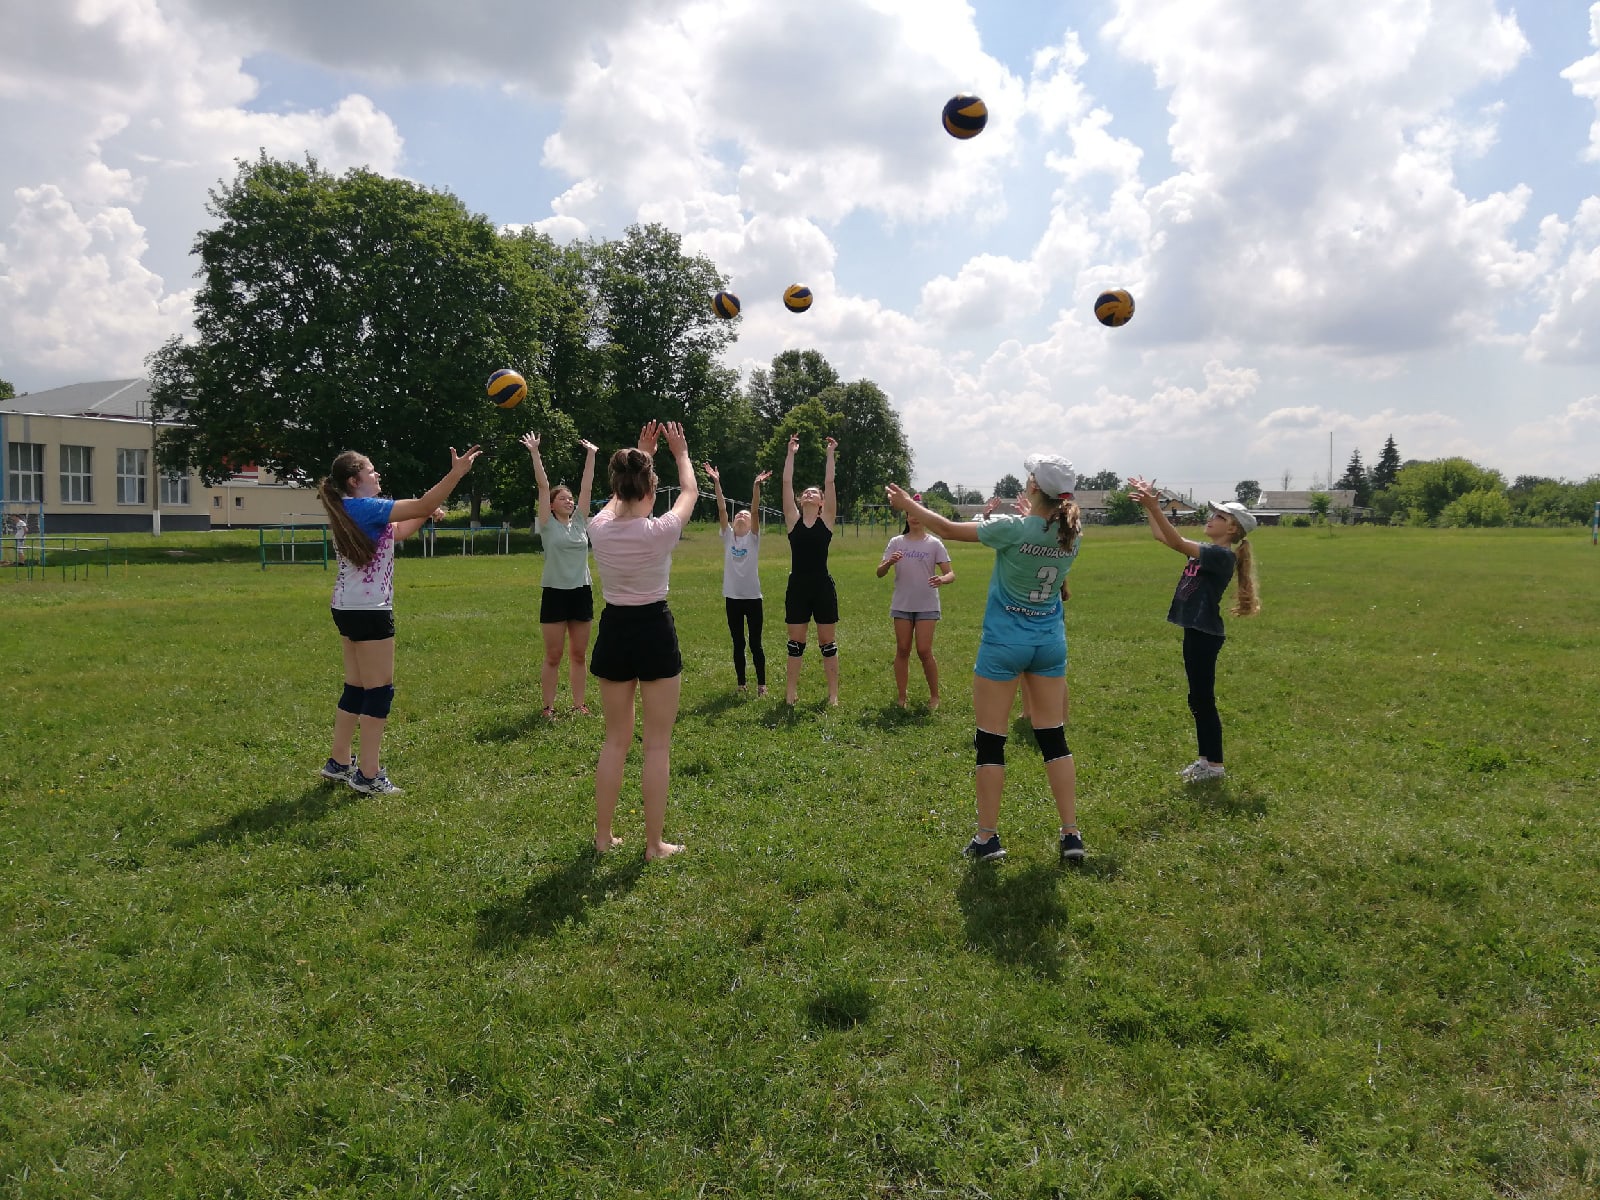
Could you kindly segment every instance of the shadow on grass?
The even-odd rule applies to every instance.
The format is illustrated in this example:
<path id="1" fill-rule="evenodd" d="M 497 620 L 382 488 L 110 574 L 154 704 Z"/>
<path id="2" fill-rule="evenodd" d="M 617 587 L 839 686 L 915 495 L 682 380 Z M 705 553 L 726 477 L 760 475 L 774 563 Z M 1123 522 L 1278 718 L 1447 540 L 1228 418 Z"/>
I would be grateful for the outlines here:
<path id="1" fill-rule="evenodd" d="M 835 710 L 828 704 L 825 697 L 812 701 L 802 700 L 792 707 L 780 697 L 771 705 L 770 710 L 758 719 L 758 723 L 769 729 L 782 729 L 796 727 L 809 719 L 819 717 Z"/>
<path id="2" fill-rule="evenodd" d="M 852 1028 L 869 1020 L 876 1006 L 876 1001 L 867 985 L 856 981 L 841 981 L 821 989 L 805 1006 L 806 1019 L 816 1028 L 840 1031 Z"/>
<path id="3" fill-rule="evenodd" d="M 1213 817 L 1234 818 L 1260 818 L 1267 814 L 1267 801 L 1251 789 L 1235 787 L 1225 778 L 1185 786 L 1183 794 L 1194 806 Z"/>
<path id="4" fill-rule="evenodd" d="M 518 740 L 540 730 L 547 729 L 552 725 L 552 721 L 544 717 L 538 708 L 530 708 L 522 714 L 496 723 L 476 731 L 475 735 L 478 740 L 504 743 Z"/>
<path id="5" fill-rule="evenodd" d="M 602 856 L 586 843 L 567 862 L 518 893 L 497 898 L 478 912 L 475 947 L 482 951 L 503 951 L 534 937 L 545 938 L 568 923 L 584 923 L 593 907 L 635 886 L 646 865 L 642 854 L 621 849 Z"/>
<path id="6" fill-rule="evenodd" d="M 758 699 L 752 691 L 743 695 L 732 691 L 712 694 L 693 707 L 685 710 L 688 715 L 704 717 L 712 717 L 719 716 L 731 710 L 741 708 Z"/>
<path id="7" fill-rule="evenodd" d="M 331 782 L 310 785 L 295 799 L 278 800 L 241 811 L 224 821 L 217 823 L 173 844 L 176 849 L 195 849 L 205 845 L 234 843 L 254 835 L 267 833 L 290 826 L 316 821 L 364 797 L 347 786 Z"/>
<path id="8" fill-rule="evenodd" d="M 891 731 L 912 727 L 925 726 L 932 714 L 925 703 L 915 703 L 903 709 L 897 703 L 889 702 L 877 709 L 863 712 L 858 719 L 860 726 L 886 731 Z"/>
<path id="9" fill-rule="evenodd" d="M 1058 893 L 1062 869 L 1040 864 L 1013 870 L 1000 863 L 971 863 L 957 891 L 957 900 L 964 914 L 967 940 L 1003 963 L 1023 968 L 1042 978 L 1054 980 L 1060 976 L 1061 948 L 1068 912 Z"/>

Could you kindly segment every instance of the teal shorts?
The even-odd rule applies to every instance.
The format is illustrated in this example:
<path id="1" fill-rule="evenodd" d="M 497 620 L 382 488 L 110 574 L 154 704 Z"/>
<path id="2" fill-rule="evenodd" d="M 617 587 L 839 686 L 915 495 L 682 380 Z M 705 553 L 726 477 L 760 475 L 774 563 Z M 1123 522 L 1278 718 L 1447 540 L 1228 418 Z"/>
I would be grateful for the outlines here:
<path id="1" fill-rule="evenodd" d="M 986 638 L 981 640 L 974 668 L 975 675 L 995 681 L 1010 681 L 1025 673 L 1045 677 L 1062 677 L 1065 673 L 1067 657 L 1065 636 L 1059 640 L 1045 643 L 1025 644 L 999 643 Z"/>

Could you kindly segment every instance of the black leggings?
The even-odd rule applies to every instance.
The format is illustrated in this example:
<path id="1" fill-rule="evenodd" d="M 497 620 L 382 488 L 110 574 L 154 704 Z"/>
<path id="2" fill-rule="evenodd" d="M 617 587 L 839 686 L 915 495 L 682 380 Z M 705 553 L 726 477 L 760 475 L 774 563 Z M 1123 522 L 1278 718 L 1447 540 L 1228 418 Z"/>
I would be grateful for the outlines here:
<path id="1" fill-rule="evenodd" d="M 1225 638 L 1185 627 L 1183 645 L 1183 659 L 1189 690 L 1187 700 L 1194 719 L 1199 757 L 1220 765 L 1223 761 L 1223 745 L 1222 726 L 1215 699 L 1216 663 Z"/>
<path id="2" fill-rule="evenodd" d="M 748 624 L 750 652 L 754 664 L 758 686 L 764 687 L 766 683 L 766 661 L 761 642 L 763 619 L 763 600 L 759 598 L 745 600 L 725 597 L 726 616 L 733 644 L 733 654 L 738 686 L 746 684 L 745 625 Z"/>

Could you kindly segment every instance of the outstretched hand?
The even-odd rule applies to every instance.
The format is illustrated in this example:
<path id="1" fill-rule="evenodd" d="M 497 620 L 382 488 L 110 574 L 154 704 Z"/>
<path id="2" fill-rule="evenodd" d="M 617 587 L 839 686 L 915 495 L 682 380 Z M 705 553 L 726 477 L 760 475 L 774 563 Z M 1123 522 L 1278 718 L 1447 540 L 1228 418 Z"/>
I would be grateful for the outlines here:
<path id="1" fill-rule="evenodd" d="M 533 432 L 529 432 L 519 439 L 521 443 L 529 450 L 530 454 L 536 457 L 538 456 L 541 442 L 540 436 Z"/>
<path id="2" fill-rule="evenodd" d="M 838 442 L 836 438 L 829 436 L 825 440 L 827 452 L 830 456 L 837 451 Z"/>
<path id="3" fill-rule="evenodd" d="M 754 482 L 755 486 L 759 486 L 772 476 L 772 470 L 763 470 L 756 475 Z"/>
<path id="4" fill-rule="evenodd" d="M 788 441 L 787 452 L 790 457 L 794 456 L 798 451 L 800 439 L 798 432 L 792 432 Z"/>
<path id="5" fill-rule="evenodd" d="M 662 423 L 653 420 L 646 423 L 641 429 L 638 444 L 638 449 L 647 455 L 652 456 L 656 453 L 663 430 Z"/>
<path id="6" fill-rule="evenodd" d="M 586 439 L 580 438 L 579 443 L 580 447 L 585 451 L 586 455 L 595 455 L 598 451 L 598 446 Z"/>
<path id="7" fill-rule="evenodd" d="M 908 492 L 896 484 L 891 483 L 886 485 L 885 492 L 887 500 L 891 507 L 899 511 L 905 512 L 910 511 L 911 506 L 915 503 Z"/>
<path id="8" fill-rule="evenodd" d="M 720 486 L 720 474 L 717 468 L 712 464 L 707 462 L 702 464 L 702 468 L 715 485 Z"/>
<path id="9" fill-rule="evenodd" d="M 686 435 L 681 424 L 677 422 L 665 422 L 661 426 L 669 450 L 676 459 L 682 456 L 688 452 Z"/>
<path id="10" fill-rule="evenodd" d="M 1127 481 L 1130 497 L 1137 503 L 1148 506 L 1158 501 L 1158 495 L 1154 481 L 1138 476 L 1132 476 Z"/>
<path id="11" fill-rule="evenodd" d="M 453 446 L 450 448 L 452 460 L 451 465 L 451 473 L 458 475 L 464 475 L 473 465 L 482 452 L 481 445 L 473 445 L 465 452 L 458 455 L 456 450 Z"/>

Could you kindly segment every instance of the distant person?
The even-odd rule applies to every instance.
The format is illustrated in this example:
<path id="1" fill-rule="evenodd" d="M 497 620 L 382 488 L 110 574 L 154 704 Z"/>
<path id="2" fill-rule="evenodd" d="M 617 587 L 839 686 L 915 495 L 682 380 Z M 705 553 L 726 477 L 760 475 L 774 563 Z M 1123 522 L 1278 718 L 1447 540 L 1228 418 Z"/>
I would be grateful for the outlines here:
<path id="1" fill-rule="evenodd" d="M 880 580 L 892 569 L 896 577 L 890 608 L 896 639 L 894 670 L 898 706 L 908 706 L 909 658 L 914 644 L 929 690 L 929 710 L 937 710 L 940 703 L 938 667 L 933 650 L 934 634 L 942 614 L 939 589 L 955 580 L 949 553 L 940 538 L 928 533 L 917 513 L 907 512 L 904 532 L 891 538 L 875 573 Z M 911 498 L 921 503 L 920 492 Z"/>
<path id="2" fill-rule="evenodd" d="M 1167 621 L 1183 628 L 1183 660 L 1188 683 L 1188 702 L 1195 724 L 1198 758 L 1178 773 L 1185 782 L 1200 782 L 1225 776 L 1222 725 L 1215 698 L 1216 666 L 1225 638 L 1220 602 L 1236 572 L 1238 581 L 1232 613 L 1241 617 L 1257 614 L 1260 608 L 1253 551 L 1247 539 L 1258 523 L 1246 507 L 1235 501 L 1214 503 L 1203 530 L 1210 542 L 1203 544 L 1183 537 L 1159 508 L 1159 496 L 1153 483 L 1137 476 L 1129 479 L 1130 496 L 1143 507 L 1154 538 L 1186 556 L 1187 561 L 1170 605 Z"/>
<path id="3" fill-rule="evenodd" d="M 622 843 L 613 833 L 613 821 L 635 725 L 635 694 L 639 695 L 643 711 L 641 791 L 648 861 L 668 857 L 685 848 L 662 840 L 670 776 L 671 741 L 680 699 L 682 664 L 673 616 L 667 604 L 672 553 L 698 498 L 698 488 L 684 433 L 679 424 L 651 421 L 641 431 L 638 447 L 617 450 L 608 463 L 612 497 L 590 523 L 589 534 L 602 577 L 603 608 L 591 658 L 591 671 L 599 680 L 605 723 L 604 740 L 595 772 L 596 820 L 594 843 L 597 852 L 607 852 Z M 670 510 L 659 518 L 652 515 L 658 485 L 652 457 L 663 435 L 676 463 L 680 490 Z"/>
<path id="4" fill-rule="evenodd" d="M 26 554 L 26 539 L 29 528 L 26 516 L 20 513 L 15 516 L 13 524 L 13 531 L 15 542 L 15 552 L 16 562 L 20 565 L 25 562 Z"/>
<path id="5" fill-rule="evenodd" d="M 787 628 L 786 702 L 791 705 L 798 703 L 798 684 L 809 624 L 815 622 L 830 706 L 839 704 L 839 671 L 836 629 L 839 612 L 836 586 L 828 568 L 829 549 L 836 517 L 835 466 L 837 440 L 828 436 L 823 486 L 808 486 L 796 500 L 793 477 L 799 434 L 790 435 L 782 477 L 783 511 L 791 549 L 791 569 L 785 594 L 785 617 Z"/>
<path id="6" fill-rule="evenodd" d="M 537 488 L 538 512 L 533 529 L 540 535 L 544 555 L 541 582 L 540 622 L 543 648 L 541 683 L 544 718 L 553 720 L 563 649 L 569 658 L 568 674 L 574 709 L 585 716 L 591 715 L 586 703 L 586 664 L 593 612 L 592 582 L 589 567 L 588 516 L 597 445 L 580 439 L 585 455 L 577 498 L 564 483 L 551 489 L 540 454 L 540 438 L 531 432 L 520 439 L 531 455 Z"/>
<path id="7" fill-rule="evenodd" d="M 1011 708 L 1019 683 L 1026 694 L 1031 723 L 1060 820 L 1058 854 L 1063 863 L 1081 860 L 1087 853 L 1077 824 L 1075 763 L 1064 733 L 1066 692 L 1063 683 L 1067 654 L 1061 595 L 1062 580 L 1077 558 L 1082 517 L 1072 495 L 1077 476 L 1064 457 L 1038 453 L 1026 459 L 1028 515 L 991 514 L 979 522 L 952 522 L 918 504 L 906 491 L 892 484 L 885 489 L 892 507 L 917 517 L 940 538 L 982 543 L 996 552 L 973 677 L 975 772 L 977 831 L 962 853 L 977 861 L 998 860 L 1006 855 L 997 829 L 1005 776 L 1005 748 Z"/>
<path id="8" fill-rule="evenodd" d="M 713 482 L 721 537 L 724 546 L 723 589 L 726 617 L 732 642 L 737 688 L 742 693 L 747 690 L 746 657 L 746 633 L 757 682 L 757 696 L 766 697 L 766 661 L 762 641 L 763 619 L 763 600 L 759 569 L 761 484 L 771 476 L 771 471 L 761 471 L 756 475 L 749 509 L 736 514 L 730 521 L 717 467 L 707 462 L 704 469 Z"/>
<path id="9" fill-rule="evenodd" d="M 451 468 L 445 477 L 419 499 L 392 500 L 380 497 L 381 477 L 368 457 L 351 450 L 339 454 L 319 487 L 319 498 L 327 514 L 339 564 L 332 599 L 332 616 L 342 640 L 344 687 L 336 712 L 331 753 L 321 772 L 325 778 L 345 782 L 361 793 L 393 795 L 403 790 L 391 782 L 381 762 L 381 744 L 394 696 L 394 640 L 393 585 L 395 544 L 415 533 L 430 517 L 443 518 L 442 506 L 482 452 L 476 445 L 460 456 L 451 448 Z M 360 761 L 353 761 L 351 749 L 358 728 L 360 735 Z"/>

